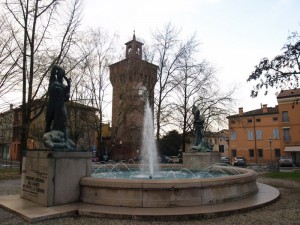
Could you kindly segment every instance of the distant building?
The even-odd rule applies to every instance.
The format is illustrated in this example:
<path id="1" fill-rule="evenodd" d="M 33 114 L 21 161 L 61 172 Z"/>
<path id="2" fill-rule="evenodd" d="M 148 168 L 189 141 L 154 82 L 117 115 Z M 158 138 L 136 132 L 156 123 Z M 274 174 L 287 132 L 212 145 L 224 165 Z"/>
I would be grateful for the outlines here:
<path id="1" fill-rule="evenodd" d="M 133 39 L 125 44 L 126 46 L 125 59 L 111 65 L 110 66 L 110 80 L 113 87 L 112 112 L 112 138 L 111 159 L 118 161 L 119 160 L 124 160 L 139 158 L 139 150 L 141 146 L 144 109 L 145 100 L 147 97 L 153 110 L 154 102 L 154 89 L 157 79 L 157 66 L 142 59 L 142 49 L 143 43 L 137 41 L 135 35 L 133 35 Z"/>
<path id="2" fill-rule="evenodd" d="M 266 107 L 268 106 L 263 104 L 261 108 L 246 112 L 243 112 L 243 108 L 239 108 L 239 112 L 238 114 L 227 117 L 229 122 L 229 155 L 232 159 L 236 156 L 242 156 L 246 158 L 248 164 L 251 163 L 265 163 L 271 160 L 278 160 L 281 155 L 291 155 L 295 161 L 300 161 L 300 119 L 299 115 L 300 111 L 300 105 L 299 101 L 300 97 L 300 89 L 294 89 L 292 90 L 283 90 L 277 97 L 278 105 L 274 107 Z"/>
<path id="3" fill-rule="evenodd" d="M 15 113 L 12 104 L 10 108 L 8 111 L 7 111 L 0 114 L 0 159 L 2 159 L 9 160 L 10 158 L 9 150 L 12 146 L 11 145 L 13 138 L 13 130 Z"/>
<path id="4" fill-rule="evenodd" d="M 204 137 L 208 142 L 208 143 L 212 145 L 213 147 L 212 151 L 220 152 L 221 154 L 221 156 L 228 156 L 229 154 L 229 150 L 228 152 L 229 146 L 229 132 L 227 129 L 223 129 L 223 130 L 217 132 L 213 132 L 209 131 L 205 132 L 205 137 Z M 185 147 L 187 150 L 188 151 L 191 147 L 192 143 L 194 142 L 195 134 L 191 132 L 190 131 L 187 135 L 187 138 L 188 142 Z"/>
<path id="5" fill-rule="evenodd" d="M 229 139 L 228 138 L 228 130 L 224 129 L 223 130 L 216 132 L 207 132 L 206 136 L 208 141 L 212 146 L 213 144 L 213 151 L 216 151 L 221 153 L 221 156 L 228 156 Z"/>
<path id="6" fill-rule="evenodd" d="M 102 139 L 98 137 L 97 130 L 99 120 L 96 114 L 97 110 L 98 109 L 74 102 L 70 101 L 65 104 L 68 112 L 68 137 L 76 143 L 78 148 L 89 150 L 93 148 L 99 148 L 99 140 Z M 11 109 L 0 114 L 0 159 L 19 160 L 20 154 L 21 135 L 22 113 L 21 107 L 13 108 L 11 106 Z M 35 100 L 33 103 L 32 113 L 31 117 L 34 118 L 30 126 L 27 142 L 27 149 L 44 149 L 43 138 L 45 127 L 45 100 Z M 110 135 L 108 125 L 103 125 L 104 128 L 102 132 L 105 134 L 105 138 L 106 142 Z"/>

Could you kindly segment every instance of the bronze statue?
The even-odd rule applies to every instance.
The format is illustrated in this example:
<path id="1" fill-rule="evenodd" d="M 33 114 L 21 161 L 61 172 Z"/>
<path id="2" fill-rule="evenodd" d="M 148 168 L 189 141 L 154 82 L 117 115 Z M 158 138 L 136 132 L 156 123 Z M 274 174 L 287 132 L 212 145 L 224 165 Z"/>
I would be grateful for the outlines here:
<path id="1" fill-rule="evenodd" d="M 201 151 L 205 152 L 208 151 L 212 151 L 213 146 L 210 144 L 208 142 L 205 138 L 204 135 L 204 125 L 205 119 L 200 113 L 200 112 L 199 108 L 194 105 L 193 104 L 192 112 L 194 116 L 194 124 L 195 136 L 195 140 L 190 149 L 193 150 Z"/>
<path id="2" fill-rule="evenodd" d="M 194 122 L 195 136 L 195 140 L 193 144 L 193 146 L 198 146 L 201 142 L 204 136 L 204 119 L 200 114 L 200 110 L 194 104 L 192 110 L 194 117 Z"/>
<path id="3" fill-rule="evenodd" d="M 62 138 L 66 144 L 68 143 L 67 130 L 67 113 L 65 105 L 65 102 L 69 100 L 70 94 L 70 89 L 71 79 L 68 79 L 65 75 L 65 70 L 58 65 L 54 65 L 52 68 L 49 83 L 48 92 L 49 98 L 46 109 L 46 125 L 45 130 L 46 134 L 53 131 L 59 131 L 64 134 Z M 67 86 L 62 82 L 64 78 L 67 83 Z M 51 146 L 48 146 L 45 140 L 45 146 L 52 148 Z"/>

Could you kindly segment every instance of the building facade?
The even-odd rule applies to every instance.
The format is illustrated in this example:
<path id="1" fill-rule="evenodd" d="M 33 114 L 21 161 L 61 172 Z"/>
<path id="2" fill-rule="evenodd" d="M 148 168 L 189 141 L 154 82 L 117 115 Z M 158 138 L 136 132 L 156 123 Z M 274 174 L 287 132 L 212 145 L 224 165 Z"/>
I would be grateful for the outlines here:
<path id="1" fill-rule="evenodd" d="M 278 105 L 274 107 L 266 107 L 268 106 L 263 104 L 261 108 L 246 112 L 243 112 L 243 108 L 239 108 L 239 113 L 228 117 L 229 127 L 229 155 L 231 160 L 236 156 L 240 156 L 245 157 L 247 164 L 256 163 L 254 164 L 265 163 L 277 160 L 283 155 L 292 155 L 295 161 L 300 160 L 300 117 L 298 116 L 300 112 L 300 106 L 297 101 L 300 97 L 300 89 L 295 89 L 293 90 L 283 90 L 277 97 Z"/>
<path id="2" fill-rule="evenodd" d="M 74 102 L 68 102 L 66 106 L 68 113 L 68 137 L 76 143 L 78 148 L 89 150 L 94 146 L 98 146 L 99 145 L 98 141 L 97 128 L 99 120 L 96 114 L 97 109 Z M 0 159 L 19 161 L 20 159 L 20 155 L 22 115 L 21 107 L 13 108 L 11 106 L 11 109 L 0 114 Z M 27 149 L 44 149 L 43 136 L 45 132 L 45 100 L 35 100 L 33 104 L 32 112 L 31 116 L 33 119 L 30 125 L 27 142 Z"/>
<path id="3" fill-rule="evenodd" d="M 13 107 L 11 104 L 10 110 L 7 111 L 0 114 L 0 159 L 9 160 L 11 159 L 9 149 L 10 151 L 12 141 L 13 139 L 13 130 L 15 113 L 13 109 Z"/>
<path id="4" fill-rule="evenodd" d="M 121 160 L 135 159 L 139 157 L 139 150 L 141 145 L 144 108 L 145 101 L 148 100 L 153 110 L 154 100 L 154 89 L 157 79 L 157 66 L 142 59 L 142 49 L 143 43 L 136 40 L 135 33 L 132 38 L 134 39 L 124 44 L 126 45 L 125 59 L 114 64 L 110 65 L 110 80 L 113 87 L 112 112 L 112 139 L 111 158 L 116 161 Z"/>
<path id="5" fill-rule="evenodd" d="M 213 147 L 212 151 L 220 152 L 221 154 L 221 156 L 228 156 L 229 152 L 228 151 L 229 147 L 229 143 L 228 130 L 224 129 L 223 130 L 216 132 L 209 132 L 206 134 L 208 142 L 212 145 L 213 145 Z"/>
<path id="6" fill-rule="evenodd" d="M 284 149 L 284 153 L 292 156 L 298 166 L 300 166 L 300 108 L 300 89 L 293 89 L 291 90 L 282 91 L 277 97 L 278 104 L 279 108 L 279 123 L 281 128 L 280 130 L 281 134 L 280 138 L 281 142 L 280 149 Z"/>

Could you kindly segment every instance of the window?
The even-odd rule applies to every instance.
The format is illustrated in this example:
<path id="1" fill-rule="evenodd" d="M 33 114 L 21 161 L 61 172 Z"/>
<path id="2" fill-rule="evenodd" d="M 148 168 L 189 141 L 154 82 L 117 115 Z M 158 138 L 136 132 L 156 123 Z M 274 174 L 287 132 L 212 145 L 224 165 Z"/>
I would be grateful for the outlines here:
<path id="1" fill-rule="evenodd" d="M 130 45 L 128 48 L 128 52 L 130 55 L 132 51 L 132 47 Z"/>
<path id="2" fill-rule="evenodd" d="M 256 130 L 256 139 L 258 140 L 262 140 L 262 130 Z"/>
<path id="3" fill-rule="evenodd" d="M 283 111 L 282 114 L 282 122 L 289 122 L 288 113 L 287 111 Z"/>
<path id="4" fill-rule="evenodd" d="M 231 134 L 231 140 L 234 140 L 232 141 L 236 140 L 236 131 L 232 131 Z"/>
<path id="5" fill-rule="evenodd" d="M 219 151 L 220 153 L 224 153 L 224 145 L 219 145 Z"/>
<path id="6" fill-rule="evenodd" d="M 290 128 L 283 128 L 283 131 L 284 141 L 290 141 L 291 140 L 290 133 Z"/>
<path id="7" fill-rule="evenodd" d="M 236 157 L 237 153 L 236 154 L 236 149 L 232 149 L 232 157 Z"/>
<path id="8" fill-rule="evenodd" d="M 258 149 L 258 157 L 261 157 L 262 159 L 263 155 L 263 150 L 262 149 Z"/>
<path id="9" fill-rule="evenodd" d="M 258 118 L 257 117 L 256 122 L 261 122 L 261 120 L 262 119 Z"/>
<path id="10" fill-rule="evenodd" d="M 252 119 L 248 119 L 247 121 L 248 123 L 252 123 Z"/>
<path id="11" fill-rule="evenodd" d="M 250 129 L 248 129 L 247 136 L 248 136 L 248 140 L 253 140 L 253 131 Z"/>
<path id="12" fill-rule="evenodd" d="M 275 157 L 279 157 L 278 158 L 281 156 L 280 149 L 275 149 Z"/>
<path id="13" fill-rule="evenodd" d="M 254 156 L 254 150 L 253 149 L 249 149 L 249 157 L 253 158 Z"/>
<path id="14" fill-rule="evenodd" d="M 279 139 L 279 129 L 278 128 L 274 128 L 273 131 L 273 139 Z"/>

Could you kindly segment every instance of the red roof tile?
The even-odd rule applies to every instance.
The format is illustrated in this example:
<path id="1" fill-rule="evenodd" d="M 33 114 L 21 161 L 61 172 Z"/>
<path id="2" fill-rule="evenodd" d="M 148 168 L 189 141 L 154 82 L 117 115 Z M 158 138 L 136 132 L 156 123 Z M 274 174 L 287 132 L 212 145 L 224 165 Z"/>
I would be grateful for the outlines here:
<path id="1" fill-rule="evenodd" d="M 300 89 L 292 89 L 288 90 L 282 90 L 277 97 L 277 99 L 282 98 L 293 97 L 300 96 Z"/>

